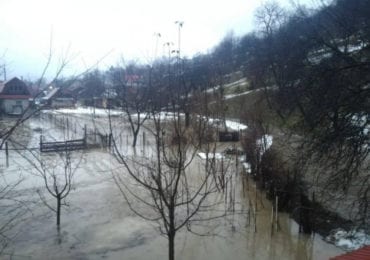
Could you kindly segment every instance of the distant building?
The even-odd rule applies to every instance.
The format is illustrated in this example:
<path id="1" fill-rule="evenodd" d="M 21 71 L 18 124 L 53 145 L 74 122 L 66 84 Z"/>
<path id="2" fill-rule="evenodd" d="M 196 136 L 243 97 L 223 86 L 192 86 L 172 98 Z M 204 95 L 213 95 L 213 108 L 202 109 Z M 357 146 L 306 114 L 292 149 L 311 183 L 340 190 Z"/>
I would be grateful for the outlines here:
<path id="1" fill-rule="evenodd" d="M 0 83 L 0 104 L 1 112 L 10 115 L 21 115 L 28 107 L 32 98 L 32 92 L 30 88 L 21 80 L 15 77 L 10 80 L 2 83 Z"/>
<path id="2" fill-rule="evenodd" d="M 51 108 L 66 108 L 75 107 L 76 103 L 76 101 L 72 94 L 71 95 L 70 91 L 58 88 L 53 88 L 43 97 L 41 102 L 43 106 Z"/>

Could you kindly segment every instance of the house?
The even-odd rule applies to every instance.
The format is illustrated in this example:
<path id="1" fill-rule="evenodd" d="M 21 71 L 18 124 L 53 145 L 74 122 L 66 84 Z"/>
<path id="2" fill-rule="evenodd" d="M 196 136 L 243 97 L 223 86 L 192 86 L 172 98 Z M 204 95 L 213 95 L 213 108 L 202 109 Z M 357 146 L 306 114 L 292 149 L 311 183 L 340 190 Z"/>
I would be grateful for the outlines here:
<path id="1" fill-rule="evenodd" d="M 103 107 L 103 97 L 102 97 L 105 91 L 105 90 L 104 86 L 96 85 L 85 85 L 78 93 L 77 99 L 78 98 L 80 104 L 84 106 L 101 107 Z"/>
<path id="2" fill-rule="evenodd" d="M 109 108 L 113 108 L 116 104 L 116 100 L 118 95 L 117 94 L 116 90 L 114 88 L 110 87 L 111 88 L 106 88 L 104 92 L 101 97 L 102 101 L 102 107 L 106 109 Z"/>
<path id="3" fill-rule="evenodd" d="M 21 80 L 15 77 L 7 81 L 0 84 L 0 104 L 1 112 L 10 115 L 21 115 L 29 106 L 32 99 L 32 93 L 30 88 Z"/>
<path id="4" fill-rule="evenodd" d="M 57 108 L 66 108 L 75 107 L 76 103 L 76 101 L 72 94 L 68 90 L 57 88 L 51 88 L 47 93 L 41 100 L 41 104 L 46 107 Z"/>

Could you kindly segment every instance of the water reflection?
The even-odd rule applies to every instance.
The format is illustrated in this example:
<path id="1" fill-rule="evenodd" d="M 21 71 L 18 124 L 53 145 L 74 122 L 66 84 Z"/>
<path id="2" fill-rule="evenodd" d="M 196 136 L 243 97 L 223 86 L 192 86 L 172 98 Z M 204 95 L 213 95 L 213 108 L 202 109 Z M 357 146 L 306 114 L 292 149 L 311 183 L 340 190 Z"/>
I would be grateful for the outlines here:
<path id="1" fill-rule="evenodd" d="M 272 203 L 266 199 L 264 193 L 256 189 L 253 181 L 249 180 L 244 180 L 244 184 L 240 186 L 239 194 L 241 199 L 244 203 L 243 208 L 247 214 L 234 216 L 233 223 L 236 232 L 233 231 L 229 224 L 224 224 L 223 230 L 219 231 L 219 236 L 203 238 L 191 235 L 184 235 L 179 239 L 183 244 L 178 255 L 179 259 L 212 259 L 216 260 L 227 259 L 264 259 L 268 260 L 281 259 L 314 260 L 319 259 L 328 259 L 333 256 L 340 254 L 341 250 L 331 245 L 324 242 L 320 236 L 314 234 L 310 235 L 299 233 L 299 228 L 296 222 L 290 218 L 288 214 L 284 213 L 278 213 L 278 232 L 272 220 Z M 248 210 L 251 206 L 253 207 L 257 206 L 256 219 L 256 224 L 254 221 L 253 213 L 248 218 Z M 240 175 L 236 182 L 242 184 Z"/>

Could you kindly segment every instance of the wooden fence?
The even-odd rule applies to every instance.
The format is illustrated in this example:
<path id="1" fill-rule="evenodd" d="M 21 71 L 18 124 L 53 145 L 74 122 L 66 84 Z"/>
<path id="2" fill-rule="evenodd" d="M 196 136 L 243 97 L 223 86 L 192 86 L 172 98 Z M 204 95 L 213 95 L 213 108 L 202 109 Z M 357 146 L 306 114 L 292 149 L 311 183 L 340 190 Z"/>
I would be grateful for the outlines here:
<path id="1" fill-rule="evenodd" d="M 41 136 L 40 141 L 40 151 L 43 152 L 53 152 L 70 151 L 86 149 L 86 140 L 85 138 L 81 139 L 71 140 L 65 141 L 47 142 L 43 142 Z"/>
<path id="2" fill-rule="evenodd" d="M 86 149 L 91 148 L 106 148 L 111 146 L 111 135 L 104 135 L 97 131 L 88 130 L 85 124 L 84 131 L 84 135 L 82 139 L 78 139 L 72 140 L 62 141 L 44 142 L 42 136 L 40 136 L 40 152 L 51 152 L 70 151 Z"/>

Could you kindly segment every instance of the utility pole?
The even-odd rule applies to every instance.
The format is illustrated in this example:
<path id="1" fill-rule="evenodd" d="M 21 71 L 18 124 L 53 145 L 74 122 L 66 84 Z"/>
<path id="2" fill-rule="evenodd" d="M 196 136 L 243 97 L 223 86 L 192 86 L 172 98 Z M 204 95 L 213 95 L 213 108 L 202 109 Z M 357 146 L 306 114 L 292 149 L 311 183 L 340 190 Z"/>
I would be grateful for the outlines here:
<path id="1" fill-rule="evenodd" d="M 154 35 L 156 38 L 156 40 L 154 54 L 154 61 L 157 57 L 158 45 L 159 39 L 161 36 L 161 34 L 160 33 L 156 33 Z"/>
<path id="2" fill-rule="evenodd" d="M 3 75 L 4 83 L 7 79 L 6 68 L 6 66 L 4 63 L 2 66 L 3 71 Z"/>
<path id="3" fill-rule="evenodd" d="M 181 81 L 183 66 L 181 58 L 181 30 L 183 26 L 184 22 L 179 20 L 174 23 L 178 25 L 178 41 L 177 60 L 177 72 L 179 88 L 181 85 Z M 190 123 L 190 115 L 188 105 L 188 99 L 187 101 L 188 96 L 188 92 L 185 88 L 185 85 L 184 87 L 185 101 L 184 105 L 185 119 L 185 126 L 188 127 L 189 127 Z"/>
<path id="4" fill-rule="evenodd" d="M 184 23 L 183 21 L 175 21 L 175 24 L 179 25 L 178 26 L 178 57 L 179 61 L 181 57 L 181 51 L 180 53 L 181 49 L 181 29 Z"/>

